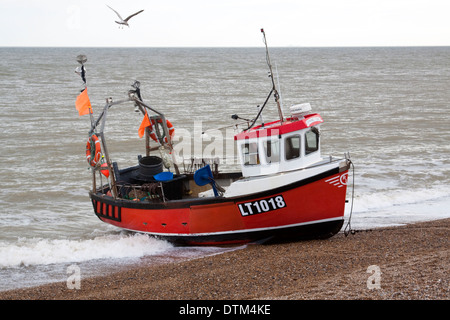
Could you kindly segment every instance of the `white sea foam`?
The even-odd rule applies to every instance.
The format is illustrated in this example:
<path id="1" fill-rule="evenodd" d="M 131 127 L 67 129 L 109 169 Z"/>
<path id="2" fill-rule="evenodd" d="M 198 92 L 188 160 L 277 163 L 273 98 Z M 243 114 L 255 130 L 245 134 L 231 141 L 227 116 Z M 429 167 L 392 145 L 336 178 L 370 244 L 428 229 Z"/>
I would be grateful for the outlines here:
<path id="1" fill-rule="evenodd" d="M 430 189 L 410 190 L 394 190 L 363 194 L 359 196 L 355 196 L 352 217 L 352 227 L 358 229 L 365 229 L 377 227 L 381 227 L 402 225 L 410 223 L 450 218 L 450 186 L 436 186 Z M 351 207 L 349 204 L 346 209 L 348 219 Z"/>
<path id="2" fill-rule="evenodd" d="M 120 234 L 118 235 L 106 235 L 84 240 L 69 240 L 34 238 L 33 239 L 21 238 L 15 243 L 7 242 L 0 242 L 0 268 L 38 265 L 45 265 L 59 263 L 74 263 L 97 259 L 120 258 L 134 258 L 152 255 L 159 254 L 173 247 L 170 243 L 141 234 L 124 235 Z"/>
<path id="3" fill-rule="evenodd" d="M 436 186 L 432 188 L 410 190 L 403 189 L 380 191 L 369 193 L 364 193 L 361 195 L 356 194 L 354 202 L 354 212 L 366 212 L 389 208 L 396 206 L 419 204 L 427 201 L 438 200 L 444 198 L 450 198 L 450 186 L 443 185 L 441 186 Z"/>

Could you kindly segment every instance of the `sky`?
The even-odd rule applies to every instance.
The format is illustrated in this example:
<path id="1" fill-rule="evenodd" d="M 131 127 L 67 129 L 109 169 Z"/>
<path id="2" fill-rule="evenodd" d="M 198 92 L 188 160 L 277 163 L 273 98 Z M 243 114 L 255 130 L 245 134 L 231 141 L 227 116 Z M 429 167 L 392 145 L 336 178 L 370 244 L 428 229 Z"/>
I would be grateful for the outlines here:
<path id="1" fill-rule="evenodd" d="M 95 0 L 0 0 L 0 46 L 81 47 L 261 47 L 260 29 L 264 27 L 270 47 L 397 46 L 450 46 L 450 0 L 173 0 L 134 0 L 130 1 L 116 0 L 99 1 Z M 124 17 L 142 9 L 145 11 L 130 20 L 130 27 L 119 28 L 116 15 L 107 5 L 115 9 Z"/>

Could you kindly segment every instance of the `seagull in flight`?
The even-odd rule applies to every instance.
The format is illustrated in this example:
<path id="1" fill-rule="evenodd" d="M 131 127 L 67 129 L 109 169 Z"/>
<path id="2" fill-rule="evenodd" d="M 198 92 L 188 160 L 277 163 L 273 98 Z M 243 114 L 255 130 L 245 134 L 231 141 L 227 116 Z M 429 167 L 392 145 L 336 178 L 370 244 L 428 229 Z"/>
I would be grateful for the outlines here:
<path id="1" fill-rule="evenodd" d="M 129 16 L 125 19 L 122 18 L 118 12 L 109 6 L 107 5 L 108 7 L 116 13 L 120 20 L 121 21 L 114 21 L 118 24 L 123 26 L 124 25 L 128 26 L 129 28 L 128 20 L 132 18 L 134 16 L 144 11 L 145 10 L 141 10 Z"/>

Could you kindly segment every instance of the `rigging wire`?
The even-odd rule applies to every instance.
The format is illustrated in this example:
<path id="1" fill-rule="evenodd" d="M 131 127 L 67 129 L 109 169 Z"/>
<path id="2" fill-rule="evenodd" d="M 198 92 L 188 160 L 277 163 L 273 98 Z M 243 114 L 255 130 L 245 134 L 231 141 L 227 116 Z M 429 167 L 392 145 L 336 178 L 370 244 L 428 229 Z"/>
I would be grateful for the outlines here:
<path id="1" fill-rule="evenodd" d="M 349 233 L 354 234 L 355 234 L 356 231 L 351 228 L 351 221 L 353 210 L 354 198 L 355 178 L 355 168 L 353 162 L 349 159 L 348 158 L 349 163 L 352 168 L 352 173 L 353 171 L 352 178 L 352 196 L 350 212 L 348 221 L 346 226 L 344 229 L 344 235 L 347 237 Z"/>

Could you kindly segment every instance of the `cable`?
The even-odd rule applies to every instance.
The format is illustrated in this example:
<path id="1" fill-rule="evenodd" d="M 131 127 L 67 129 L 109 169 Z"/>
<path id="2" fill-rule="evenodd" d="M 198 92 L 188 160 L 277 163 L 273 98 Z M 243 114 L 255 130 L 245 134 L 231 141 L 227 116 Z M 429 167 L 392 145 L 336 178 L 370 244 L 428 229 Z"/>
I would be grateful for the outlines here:
<path id="1" fill-rule="evenodd" d="M 345 228 L 344 229 L 344 235 L 347 237 L 349 233 L 355 234 L 355 232 L 351 227 L 351 220 L 353 211 L 354 197 L 355 179 L 355 168 L 353 163 L 349 158 L 348 160 L 352 168 L 353 173 L 352 182 L 352 199 L 350 212 L 349 219 Z"/>

